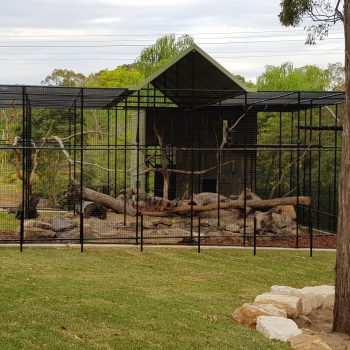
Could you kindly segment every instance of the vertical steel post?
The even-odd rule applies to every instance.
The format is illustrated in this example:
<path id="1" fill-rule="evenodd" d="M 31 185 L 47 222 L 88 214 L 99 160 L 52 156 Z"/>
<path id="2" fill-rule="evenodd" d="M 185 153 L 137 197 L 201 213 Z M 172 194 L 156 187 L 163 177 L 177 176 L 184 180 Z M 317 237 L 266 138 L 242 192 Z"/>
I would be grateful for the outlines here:
<path id="1" fill-rule="evenodd" d="M 117 195 L 117 168 L 118 170 L 117 164 L 118 140 L 118 106 L 116 106 L 115 111 L 115 130 L 114 135 L 115 133 L 114 151 L 114 196 L 116 199 Z"/>
<path id="2" fill-rule="evenodd" d="M 200 253 L 201 251 L 201 219 L 199 215 L 198 218 L 198 239 L 197 244 L 198 242 L 197 252 Z"/>
<path id="3" fill-rule="evenodd" d="M 220 198 L 221 188 L 221 184 L 222 168 L 221 170 L 222 162 L 222 150 L 219 145 L 218 152 L 218 162 L 217 181 L 217 193 L 218 197 L 217 198 L 217 227 L 220 228 Z M 223 125 L 222 115 L 221 110 L 221 100 L 220 103 L 220 127 L 224 126 Z"/>
<path id="4" fill-rule="evenodd" d="M 20 252 L 24 251 L 23 250 L 24 232 L 25 209 L 25 202 L 26 198 L 25 193 L 25 181 L 26 161 L 26 153 L 25 155 L 26 149 L 25 142 L 27 130 L 26 132 L 26 91 L 25 87 L 22 87 L 22 206 L 20 226 Z"/>
<path id="5" fill-rule="evenodd" d="M 84 88 L 81 88 L 80 111 L 80 240 L 81 252 L 85 251 L 84 250 L 84 227 L 83 206 L 82 208 L 83 200 L 82 192 L 83 186 L 83 175 L 84 147 L 84 136 L 83 132 L 84 132 L 83 126 L 84 120 Z"/>
<path id="6" fill-rule="evenodd" d="M 140 215 L 141 221 L 141 248 L 140 246 L 141 252 L 143 252 L 144 238 L 143 233 L 144 235 L 143 226 L 143 216 L 142 214 Z"/>
<path id="7" fill-rule="evenodd" d="M 282 176 L 282 147 L 281 149 L 282 141 L 282 112 L 280 112 L 279 115 L 279 147 L 280 145 L 279 152 L 279 159 L 278 163 L 279 163 L 278 183 L 279 181 L 278 188 L 279 197 L 281 197 L 282 193 L 282 187 L 281 189 L 282 183 L 282 181 L 280 180 Z"/>
<path id="8" fill-rule="evenodd" d="M 244 139 L 244 149 L 243 153 L 244 159 L 244 186 L 243 190 L 244 196 L 244 208 L 243 212 L 244 216 L 243 218 L 244 222 L 243 235 L 243 246 L 247 245 L 246 244 L 246 228 L 247 210 L 247 203 L 246 205 L 247 199 L 247 193 L 246 189 L 247 181 L 246 177 L 247 175 L 246 152 L 246 136 Z"/>
<path id="9" fill-rule="evenodd" d="M 76 162 L 77 156 L 76 158 L 77 138 L 77 110 L 76 101 L 74 101 L 74 118 L 73 120 L 74 124 L 73 129 L 74 127 L 73 147 L 74 147 L 73 152 L 73 177 L 75 181 L 76 179 Z"/>
<path id="10" fill-rule="evenodd" d="M 320 229 L 320 206 L 321 186 L 321 129 L 318 134 L 318 166 L 317 185 L 317 198 L 318 196 L 317 203 L 317 228 Z M 319 107 L 319 117 L 318 122 L 320 129 L 322 125 L 322 109 L 323 108 Z"/>
<path id="11" fill-rule="evenodd" d="M 192 245 L 193 241 L 193 217 L 194 213 L 193 208 L 194 203 L 193 198 L 193 187 L 194 183 L 193 164 L 193 144 L 192 142 L 191 149 L 191 173 L 190 178 L 191 188 L 191 192 L 190 213 L 191 214 L 190 221 L 190 242 Z"/>
<path id="12" fill-rule="evenodd" d="M 127 197 L 126 199 L 127 193 L 126 194 L 127 186 L 127 117 L 128 105 L 127 98 L 125 98 L 124 109 L 124 189 L 125 193 L 124 194 L 124 211 L 123 216 L 124 214 L 123 221 L 124 227 L 126 226 L 127 218 L 126 214 L 127 202 Z"/>
<path id="13" fill-rule="evenodd" d="M 309 154 L 309 169 L 308 188 L 308 194 L 311 199 L 312 197 L 313 192 L 312 189 L 312 150 L 310 147 Z M 311 126 L 313 125 L 313 107 L 311 102 L 311 108 L 309 113 L 310 121 L 309 143 L 310 146 L 312 143 L 312 130 Z M 308 208 L 308 216 L 309 226 L 310 226 L 312 219 L 312 209 L 313 201 L 310 206 Z"/>
<path id="14" fill-rule="evenodd" d="M 293 145 L 294 139 L 294 112 L 292 112 L 291 130 L 290 139 L 290 144 Z M 289 190 L 291 194 L 293 190 L 293 170 L 294 166 L 291 166 L 290 169 L 290 179 Z M 293 154 L 294 149 L 295 148 L 291 147 L 290 154 L 290 164 L 293 164 L 294 159 L 294 155 Z"/>
<path id="15" fill-rule="evenodd" d="M 256 233 L 257 235 L 256 230 L 256 216 L 254 213 L 254 223 L 253 221 L 254 228 L 253 226 L 254 230 L 254 235 L 253 239 L 254 239 L 253 245 L 254 249 L 253 247 L 254 257 L 256 254 Z"/>
<path id="16" fill-rule="evenodd" d="M 335 234 L 337 231 L 337 199 L 338 201 L 337 194 L 337 151 L 338 143 L 337 136 L 338 136 L 336 128 L 338 123 L 338 105 L 335 105 L 335 116 L 336 114 L 335 124 L 334 139 L 335 137 L 334 146 L 334 164 L 333 185 L 333 217 L 334 219 L 333 224 L 333 228 Z"/>
<path id="17" fill-rule="evenodd" d="M 313 222 L 314 221 L 310 220 L 309 225 L 309 231 L 310 247 L 310 257 L 314 256 L 313 255 Z"/>
<path id="18" fill-rule="evenodd" d="M 300 190 L 299 186 L 300 168 L 300 92 L 298 92 L 298 105 L 297 126 L 297 137 L 298 141 L 297 146 L 297 171 L 296 178 L 297 186 L 296 190 L 297 200 L 296 209 L 297 207 L 296 214 L 297 214 L 296 221 L 296 226 L 297 224 L 296 231 L 296 248 L 300 247 L 299 246 L 299 200 Z"/>
<path id="19" fill-rule="evenodd" d="M 70 108 L 68 112 L 69 117 L 68 126 L 68 136 L 71 137 L 72 121 L 72 112 Z M 72 178 L 72 167 L 71 162 L 68 162 L 68 169 L 69 173 L 68 178 L 69 183 L 71 182 Z M 71 146 L 72 141 L 70 137 L 69 139 L 69 149 L 68 151 L 70 157 L 71 155 Z M 70 210 L 70 203 L 68 203 L 68 210 Z"/>
<path id="20" fill-rule="evenodd" d="M 303 176 L 302 180 L 303 188 L 302 192 L 305 196 L 307 193 L 306 180 L 307 172 L 306 174 L 307 166 L 307 162 L 306 160 L 307 158 L 305 153 L 301 162 L 303 170 Z M 304 115 L 304 127 L 305 125 L 304 134 L 304 147 L 308 146 L 307 145 L 307 128 L 306 130 L 307 124 L 307 111 L 305 108 Z M 302 207 L 302 221 L 304 224 L 305 220 L 305 207 Z"/>
<path id="21" fill-rule="evenodd" d="M 139 211 L 139 188 L 140 184 L 139 175 L 140 177 L 139 170 L 139 161 L 140 141 L 140 129 L 139 131 L 140 125 L 140 91 L 138 91 L 137 96 L 137 118 L 136 139 L 136 148 L 137 146 L 136 155 L 136 168 L 137 172 L 136 181 L 136 197 L 137 195 L 136 202 L 136 245 L 138 245 L 138 241 L 139 237 L 138 238 L 139 230 L 139 219 L 138 219 L 140 214 Z"/>
<path id="22" fill-rule="evenodd" d="M 110 110 L 108 107 L 107 114 L 107 169 L 109 169 L 110 169 Z M 110 171 L 108 170 L 107 173 L 107 192 L 109 196 L 110 194 Z"/>

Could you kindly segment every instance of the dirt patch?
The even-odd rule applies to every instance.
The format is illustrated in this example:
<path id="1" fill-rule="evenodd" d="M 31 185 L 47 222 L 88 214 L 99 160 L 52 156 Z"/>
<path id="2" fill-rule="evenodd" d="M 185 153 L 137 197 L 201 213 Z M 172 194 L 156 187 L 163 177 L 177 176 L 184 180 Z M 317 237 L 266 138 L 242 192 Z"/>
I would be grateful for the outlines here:
<path id="1" fill-rule="evenodd" d="M 310 239 L 309 235 L 301 234 L 298 238 L 298 243 L 296 237 L 294 236 L 285 237 L 276 235 L 272 236 L 257 236 L 256 241 L 257 247 L 280 247 L 293 248 L 297 247 L 302 248 L 310 248 Z M 243 246 L 243 236 L 237 237 L 225 236 L 227 237 L 203 237 L 201 241 L 202 245 L 228 245 Z M 313 248 L 329 248 L 336 249 L 336 236 L 332 234 L 328 235 L 318 235 L 313 237 Z M 246 235 L 245 247 L 246 246 L 252 247 L 254 244 L 254 240 L 252 235 Z"/>
<path id="2" fill-rule="evenodd" d="M 311 320 L 311 324 L 304 319 L 305 318 L 295 320 L 299 328 L 303 329 L 303 332 L 306 334 L 312 335 L 320 338 L 330 346 L 334 350 L 350 350 L 350 337 L 344 334 L 340 333 L 336 333 L 332 332 L 333 314 L 333 309 L 329 308 L 321 308 L 317 310 L 314 310 L 311 314 L 306 317 Z"/>

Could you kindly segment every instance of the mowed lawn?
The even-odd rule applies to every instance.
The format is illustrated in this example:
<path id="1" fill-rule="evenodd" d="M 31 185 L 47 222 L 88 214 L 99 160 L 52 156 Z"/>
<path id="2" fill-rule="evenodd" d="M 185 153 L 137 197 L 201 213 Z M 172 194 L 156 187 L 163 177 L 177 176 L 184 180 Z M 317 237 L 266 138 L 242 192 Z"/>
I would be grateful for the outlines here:
<path id="1" fill-rule="evenodd" d="M 271 285 L 280 284 L 301 287 L 307 285 L 332 284 L 334 276 L 335 252 L 315 252 L 313 258 L 309 258 L 308 253 L 303 251 L 285 251 L 259 250 L 257 256 L 253 258 L 251 250 L 225 249 L 204 249 L 200 255 L 195 250 L 176 248 L 146 248 L 144 254 L 133 248 L 87 248 L 83 254 L 77 248 L 26 248 L 22 254 L 15 248 L 0 248 L 0 349 L 52 349 L 206 349 L 289 349 L 288 345 L 266 339 L 254 331 L 234 322 L 231 317 L 232 311 L 245 302 L 251 302 L 257 294 L 267 291 Z M 217 317 L 217 322 L 210 322 L 213 316 Z"/>

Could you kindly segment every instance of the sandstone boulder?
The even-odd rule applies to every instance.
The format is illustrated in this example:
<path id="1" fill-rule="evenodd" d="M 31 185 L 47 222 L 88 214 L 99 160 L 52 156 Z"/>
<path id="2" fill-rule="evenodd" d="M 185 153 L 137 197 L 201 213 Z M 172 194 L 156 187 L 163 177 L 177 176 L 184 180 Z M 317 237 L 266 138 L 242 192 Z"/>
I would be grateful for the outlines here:
<path id="1" fill-rule="evenodd" d="M 288 342 L 290 338 L 294 337 L 302 333 L 302 332 L 293 320 L 281 317 L 269 316 L 258 316 L 257 321 L 256 330 L 262 334 L 266 337 L 270 339 L 275 339 L 279 340 L 283 342 Z"/>
<path id="2" fill-rule="evenodd" d="M 304 315 L 309 315 L 312 311 L 321 307 L 323 300 L 322 296 L 318 295 L 312 293 L 308 290 L 294 288 L 287 286 L 272 286 L 271 289 L 271 293 L 278 294 L 289 295 L 293 296 L 300 297 L 302 301 L 302 309 L 301 313 Z"/>
<path id="3" fill-rule="evenodd" d="M 326 285 L 320 285 L 322 286 L 306 287 L 305 287 L 300 290 L 304 293 L 308 293 L 317 296 L 322 299 L 322 307 L 333 307 L 334 305 L 335 292 L 335 288 L 334 286 Z"/>
<path id="4" fill-rule="evenodd" d="M 50 230 L 42 229 L 38 227 L 32 226 L 34 227 L 25 227 L 24 232 L 24 238 L 27 239 L 39 239 L 50 238 L 54 238 L 56 237 L 56 233 L 55 232 Z"/>
<path id="5" fill-rule="evenodd" d="M 274 316 L 287 318 L 287 314 L 285 310 L 271 304 L 260 304 L 262 305 L 248 304 L 247 303 L 242 306 L 234 311 L 232 316 L 234 320 L 240 323 L 244 324 L 248 326 L 255 326 L 257 321 L 257 317 L 262 316 Z"/>
<path id="6" fill-rule="evenodd" d="M 285 309 L 289 318 L 297 318 L 302 311 L 302 302 L 300 297 L 288 295 L 279 294 L 271 293 L 265 293 L 258 295 L 255 299 L 255 304 L 272 304 L 280 308 Z"/>
<path id="7" fill-rule="evenodd" d="M 237 224 L 234 223 L 226 225 L 225 230 L 228 231 L 236 233 L 239 233 L 240 231 L 240 226 Z"/>

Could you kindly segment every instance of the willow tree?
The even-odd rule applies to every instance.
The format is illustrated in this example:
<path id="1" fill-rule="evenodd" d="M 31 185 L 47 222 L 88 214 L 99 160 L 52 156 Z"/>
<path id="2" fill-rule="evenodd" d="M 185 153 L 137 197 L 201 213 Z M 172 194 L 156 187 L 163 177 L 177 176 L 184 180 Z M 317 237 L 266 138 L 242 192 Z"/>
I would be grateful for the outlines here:
<path id="1" fill-rule="evenodd" d="M 156 71 L 181 52 L 189 47 L 194 43 L 194 39 L 189 35 L 186 34 L 179 36 L 172 34 L 161 36 L 153 45 L 152 45 L 143 49 L 141 52 L 140 56 L 136 59 L 135 64 L 139 71 L 144 74 L 145 77 L 147 77 Z"/>
<path id="2" fill-rule="evenodd" d="M 344 27 L 345 45 L 345 82 L 346 100 L 345 113 L 343 125 L 342 146 L 341 170 L 339 182 L 339 212 L 338 217 L 337 240 L 336 275 L 333 331 L 346 333 L 350 335 L 350 180 L 350 88 L 349 84 L 350 74 L 350 0 L 283 0 L 281 3 L 281 12 L 279 16 L 281 23 L 286 26 L 297 26 L 307 19 L 311 19 L 313 23 L 307 27 L 308 31 L 307 44 L 315 44 L 316 40 L 327 36 L 330 28 L 338 22 L 342 22 Z"/>

